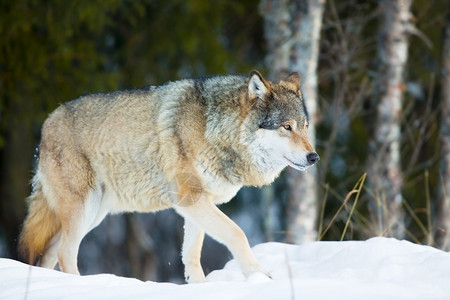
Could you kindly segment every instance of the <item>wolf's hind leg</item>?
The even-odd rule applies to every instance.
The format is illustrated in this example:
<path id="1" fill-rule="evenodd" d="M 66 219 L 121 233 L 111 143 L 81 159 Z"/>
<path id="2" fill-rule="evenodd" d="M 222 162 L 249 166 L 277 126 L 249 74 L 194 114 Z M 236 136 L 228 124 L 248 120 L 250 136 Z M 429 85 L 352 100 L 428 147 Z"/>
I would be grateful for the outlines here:
<path id="1" fill-rule="evenodd" d="M 40 260 L 39 261 L 38 265 L 42 267 L 53 269 L 54 269 L 58 261 L 57 250 L 58 247 L 60 243 L 61 235 L 61 231 L 59 231 L 51 240 L 47 247 L 44 254 Z"/>
<path id="2" fill-rule="evenodd" d="M 80 209 L 66 209 L 66 211 L 72 211 L 72 213 L 64 219 L 62 221 L 61 241 L 57 250 L 59 266 L 62 272 L 76 274 L 80 275 L 77 265 L 77 259 L 80 243 L 89 230 L 84 222 L 84 218 L 86 207 L 85 203 L 79 203 Z"/>
<path id="3" fill-rule="evenodd" d="M 204 231 L 199 228 L 198 226 L 187 219 L 185 219 L 184 232 L 184 239 L 182 251 L 182 260 L 185 267 L 185 278 L 188 283 L 203 282 L 205 281 L 205 276 L 201 266 L 200 258 L 201 256 L 201 252 L 204 236 Z"/>
<path id="4" fill-rule="evenodd" d="M 61 270 L 68 273 L 79 274 L 77 263 L 77 258 L 80 244 L 85 235 L 102 221 L 108 212 L 101 204 L 102 192 L 98 189 L 91 189 L 85 201 L 81 202 L 71 201 L 70 206 L 65 209 L 66 212 L 69 212 L 62 221 L 61 238 L 60 244 L 57 250 L 59 266 Z"/>
<path id="5" fill-rule="evenodd" d="M 59 246 L 57 251 L 59 264 L 61 271 L 68 273 L 80 275 L 77 265 L 77 258 L 78 254 L 79 246 L 84 235 L 79 231 L 74 232 L 73 230 L 63 229 L 60 246 Z"/>

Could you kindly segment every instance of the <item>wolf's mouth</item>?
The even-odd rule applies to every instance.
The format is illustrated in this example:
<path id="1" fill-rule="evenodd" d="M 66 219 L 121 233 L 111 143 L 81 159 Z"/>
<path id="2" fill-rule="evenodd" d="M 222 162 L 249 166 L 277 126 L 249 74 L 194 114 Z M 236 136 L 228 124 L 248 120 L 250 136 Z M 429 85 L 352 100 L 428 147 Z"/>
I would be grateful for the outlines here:
<path id="1" fill-rule="evenodd" d="M 307 170 L 310 166 L 304 166 L 306 165 L 296 163 L 291 160 L 285 156 L 283 156 L 289 163 L 290 166 L 298 170 L 303 171 Z"/>

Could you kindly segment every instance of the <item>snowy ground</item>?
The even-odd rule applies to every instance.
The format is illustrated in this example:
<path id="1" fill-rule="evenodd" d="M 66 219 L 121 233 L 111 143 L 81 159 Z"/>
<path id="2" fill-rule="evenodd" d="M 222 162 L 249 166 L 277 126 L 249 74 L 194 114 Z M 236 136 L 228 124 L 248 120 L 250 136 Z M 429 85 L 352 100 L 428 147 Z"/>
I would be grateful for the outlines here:
<path id="1" fill-rule="evenodd" d="M 276 243 L 259 244 L 253 249 L 258 259 L 271 274 L 273 279 L 269 279 L 260 274 L 255 274 L 245 280 L 234 261 L 229 262 L 224 269 L 213 272 L 207 276 L 208 283 L 185 285 L 178 285 L 170 283 L 143 282 L 135 279 L 125 278 L 107 274 L 84 276 L 75 276 L 51 270 L 28 266 L 10 259 L 0 259 L 0 299 L 197 299 L 256 299 L 260 300 L 269 299 L 359 299 L 450 299 L 450 254 L 433 248 L 387 238 L 374 238 L 367 241 L 337 242 L 317 242 L 299 246 Z"/>

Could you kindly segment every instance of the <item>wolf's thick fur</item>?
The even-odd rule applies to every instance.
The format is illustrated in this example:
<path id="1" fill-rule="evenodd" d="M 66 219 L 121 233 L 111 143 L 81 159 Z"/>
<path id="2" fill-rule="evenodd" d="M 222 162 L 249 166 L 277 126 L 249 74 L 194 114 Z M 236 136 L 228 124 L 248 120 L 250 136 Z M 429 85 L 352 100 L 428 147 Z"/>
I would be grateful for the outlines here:
<path id="1" fill-rule="evenodd" d="M 202 79 L 177 81 L 154 87 L 85 96 L 62 105 L 51 114 L 43 126 L 38 167 L 33 181 L 33 191 L 29 199 L 29 209 L 19 241 L 20 251 L 29 263 L 52 268 L 58 263 L 63 271 L 78 274 L 77 261 L 78 248 L 84 236 L 102 221 L 107 214 L 128 211 L 147 212 L 173 208 L 185 218 L 185 238 L 183 246 L 183 257 L 186 279 L 190 282 L 199 282 L 205 279 L 200 263 L 200 253 L 205 232 L 228 247 L 246 275 L 259 271 L 266 273 L 255 260 L 243 231 L 215 206 L 230 200 L 243 185 L 263 185 L 271 183 L 287 165 L 304 170 L 319 159 L 307 139 L 307 113 L 301 96 L 299 75 L 295 73 L 276 84 L 266 80 L 255 70 L 249 77 L 237 76 L 221 76 Z"/>

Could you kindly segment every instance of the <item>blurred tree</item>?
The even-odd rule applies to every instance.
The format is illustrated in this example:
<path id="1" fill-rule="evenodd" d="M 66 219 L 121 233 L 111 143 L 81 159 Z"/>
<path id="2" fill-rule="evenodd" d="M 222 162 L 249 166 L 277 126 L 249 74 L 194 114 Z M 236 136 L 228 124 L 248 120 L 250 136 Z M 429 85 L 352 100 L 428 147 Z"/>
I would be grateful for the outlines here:
<path id="1" fill-rule="evenodd" d="M 303 97 L 306 103 L 310 119 L 308 133 L 311 143 L 315 146 L 315 134 L 317 98 L 317 69 L 320 35 L 325 0 L 278 1 L 266 0 L 261 2 L 261 10 L 265 20 L 265 36 L 268 46 L 268 51 L 266 61 L 267 66 L 270 66 L 270 77 L 281 79 L 295 70 L 301 74 Z M 304 173 L 290 169 L 285 173 L 288 187 L 287 195 L 286 222 L 286 240 L 292 243 L 302 243 L 317 240 L 317 234 L 316 225 L 318 213 L 317 178 L 316 168 L 315 167 Z"/>
<path id="2" fill-rule="evenodd" d="M 317 89 L 318 81 L 317 68 L 319 57 L 319 50 L 320 36 L 325 0 L 304 0 L 294 2 L 295 7 L 292 11 L 294 36 L 293 52 L 291 60 L 291 69 L 300 72 L 302 80 L 302 89 L 303 97 L 307 107 L 309 115 L 309 121 L 308 136 L 314 148 L 316 145 L 316 135 L 317 113 L 318 94 Z M 287 241 L 294 243 L 302 243 L 317 240 L 318 198 L 318 192 L 317 165 L 306 172 L 300 172 L 290 169 L 287 172 L 287 179 L 289 187 L 287 198 Z"/>
<path id="3" fill-rule="evenodd" d="M 260 11 L 264 18 L 264 34 L 267 45 L 266 66 L 267 64 L 270 80 L 276 80 L 283 79 L 283 76 L 287 76 L 290 71 L 290 54 L 293 41 L 292 40 L 291 15 L 290 4 L 290 0 L 283 0 L 279 1 L 273 0 L 262 0 L 260 4 Z"/>
<path id="4" fill-rule="evenodd" d="M 444 30 L 443 39 L 441 86 L 442 93 L 441 98 L 441 112 L 440 135 L 441 149 L 440 174 L 440 193 L 438 194 L 437 205 L 436 227 L 435 240 L 439 248 L 449 250 L 450 248 L 450 14 L 448 11 Z"/>
<path id="5" fill-rule="evenodd" d="M 369 185 L 376 203 L 373 207 L 376 220 L 379 226 L 379 234 L 384 235 L 388 234 L 398 238 L 403 238 L 405 234 L 404 212 L 402 206 L 402 191 L 403 177 L 401 167 L 400 147 L 401 139 L 401 129 L 403 94 L 406 88 L 404 80 L 404 75 L 408 52 L 408 37 L 410 30 L 412 16 L 410 10 L 411 0 L 384 0 L 379 2 L 381 18 L 379 22 L 378 51 L 379 66 L 377 79 L 378 83 L 377 98 L 379 98 L 377 105 L 378 110 L 373 139 L 370 144 L 369 154 L 368 177 Z"/>
<path id="6" fill-rule="evenodd" d="M 260 0 L 259 9 L 264 21 L 264 36 L 266 43 L 267 52 L 265 61 L 268 71 L 268 79 L 275 81 L 287 76 L 289 71 L 289 55 L 291 46 L 290 44 L 291 32 L 290 23 L 289 0 Z M 256 192 L 268 211 L 280 205 L 274 201 L 276 199 L 275 190 L 275 184 L 262 187 L 261 190 Z M 266 214 L 264 222 L 266 236 L 269 241 L 273 240 L 274 235 L 272 225 L 274 224 L 270 218 L 270 214 Z"/>

